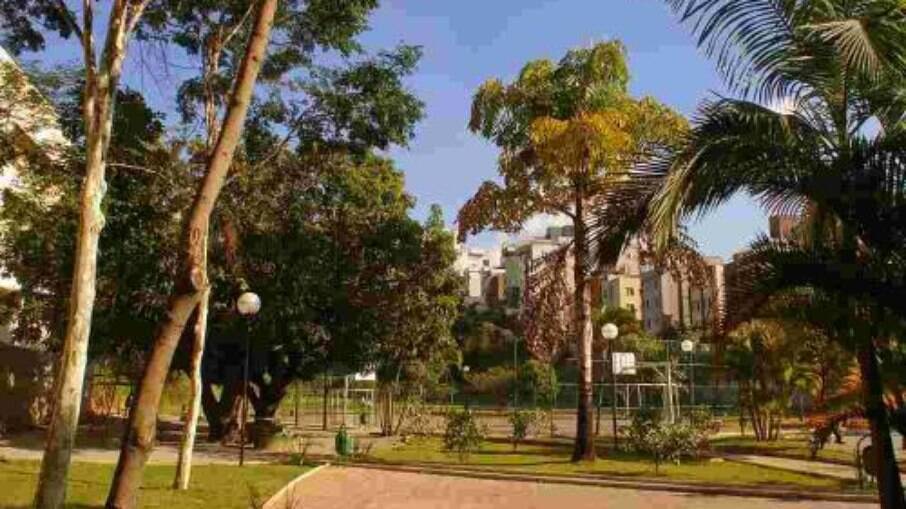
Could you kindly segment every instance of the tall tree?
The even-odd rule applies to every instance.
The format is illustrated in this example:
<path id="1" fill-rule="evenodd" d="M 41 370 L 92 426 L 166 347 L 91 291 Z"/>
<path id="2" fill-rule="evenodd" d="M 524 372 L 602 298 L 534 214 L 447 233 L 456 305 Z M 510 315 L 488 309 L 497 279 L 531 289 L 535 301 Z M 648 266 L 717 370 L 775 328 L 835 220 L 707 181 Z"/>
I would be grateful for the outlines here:
<path id="1" fill-rule="evenodd" d="M 883 508 L 906 508 L 892 445 L 876 354 L 887 343 L 881 323 L 893 314 L 903 313 L 902 212 L 906 105 L 903 100 L 906 47 L 906 7 L 897 0 L 833 0 L 821 2 L 800 2 L 789 0 L 670 0 L 683 19 L 694 27 L 699 43 L 713 57 L 731 89 L 742 98 L 720 98 L 704 104 L 684 148 L 670 160 L 672 168 L 653 214 L 664 241 L 683 216 L 708 211 L 742 190 L 758 197 L 773 211 L 805 213 L 809 232 L 806 241 L 794 243 L 758 242 L 749 261 L 751 270 L 742 281 L 752 302 L 791 287 L 806 286 L 829 292 L 848 319 L 841 332 L 858 346 L 866 409 L 879 462 L 878 487 Z M 877 131 L 865 127 L 874 120 L 882 127 Z"/>
<path id="2" fill-rule="evenodd" d="M 592 460 L 595 456 L 592 428 L 592 337 L 588 280 L 594 265 L 589 226 L 589 212 L 596 200 L 627 176 L 628 171 L 654 147 L 669 143 L 683 131 L 684 119 L 651 98 L 636 100 L 628 94 L 629 73 L 622 44 L 612 40 L 589 48 L 571 50 L 557 63 L 542 59 L 527 64 L 513 83 L 506 85 L 498 80 L 490 80 L 480 87 L 473 100 L 470 129 L 489 139 L 500 148 L 499 170 L 504 186 L 487 181 L 459 213 L 460 237 L 489 227 L 509 231 L 518 230 L 525 221 L 537 214 L 559 214 L 569 218 L 574 228 L 574 237 L 559 258 L 565 260 L 567 250 L 571 258 L 572 308 L 571 326 L 579 361 L 579 390 L 576 438 L 572 460 Z"/>
<path id="3" fill-rule="evenodd" d="M 295 90 L 308 90 L 311 84 L 296 75 L 316 71 L 315 56 L 318 51 L 331 50 L 346 56 L 360 50 L 353 37 L 364 29 L 367 15 L 376 5 L 376 0 L 359 0 L 343 2 L 326 2 L 322 0 L 285 2 L 280 5 L 272 30 L 275 49 L 263 64 L 258 96 L 252 109 L 257 111 L 250 123 L 261 127 L 261 123 L 282 125 L 289 134 L 282 140 L 259 129 L 247 137 L 245 156 L 256 162 L 252 166 L 263 164 L 286 149 L 292 139 L 298 137 L 302 122 L 312 118 L 311 111 L 316 108 L 303 106 L 312 94 L 295 94 Z M 199 60 L 200 74 L 184 81 L 178 92 L 178 105 L 184 121 L 192 124 L 200 117 L 204 124 L 203 149 L 196 157 L 209 160 L 221 129 L 220 117 L 228 102 L 229 85 L 235 81 L 257 1 L 235 0 L 227 2 L 166 2 L 166 11 L 148 19 L 144 26 L 148 33 L 182 49 L 190 56 Z M 203 295 L 191 320 L 194 338 L 190 361 L 191 397 L 174 482 L 176 489 L 187 489 L 190 474 L 191 456 L 201 397 L 201 362 L 204 349 L 209 295 Z M 234 215 L 222 214 L 216 219 L 224 222 L 222 231 L 234 241 L 227 244 L 232 253 L 227 259 L 234 260 L 239 246 L 233 234 L 236 228 Z"/>
<path id="4" fill-rule="evenodd" d="M 274 17 L 278 4 L 278 0 L 263 0 L 255 14 L 255 19 L 230 97 L 223 124 L 188 216 L 184 231 L 179 274 L 169 303 L 166 317 L 161 325 L 145 367 L 137 395 L 131 409 L 121 451 L 107 503 L 107 507 L 126 508 L 135 507 L 143 469 L 154 443 L 160 399 L 174 351 L 188 320 L 209 287 L 206 269 L 208 229 L 211 215 L 230 169 L 235 151 L 238 146 L 260 68 L 265 58 Z"/>
<path id="5" fill-rule="evenodd" d="M 96 276 L 99 238 L 105 222 L 102 205 L 106 188 L 105 173 L 116 94 L 131 37 L 150 0 L 115 0 L 111 6 L 103 48 L 99 59 L 94 26 L 94 3 L 86 0 L 82 4 L 82 22 L 76 16 L 64 2 L 3 1 L 0 6 L 4 19 L 0 26 L 4 40 L 14 51 L 43 49 L 46 41 L 41 28 L 56 32 L 65 38 L 76 36 L 80 42 L 85 73 L 82 115 L 86 140 L 84 179 L 80 198 L 79 219 L 64 345 L 55 384 L 54 407 L 48 434 L 35 501 L 36 507 L 59 508 L 64 504 L 67 475 L 79 414 L 96 288 Z"/>

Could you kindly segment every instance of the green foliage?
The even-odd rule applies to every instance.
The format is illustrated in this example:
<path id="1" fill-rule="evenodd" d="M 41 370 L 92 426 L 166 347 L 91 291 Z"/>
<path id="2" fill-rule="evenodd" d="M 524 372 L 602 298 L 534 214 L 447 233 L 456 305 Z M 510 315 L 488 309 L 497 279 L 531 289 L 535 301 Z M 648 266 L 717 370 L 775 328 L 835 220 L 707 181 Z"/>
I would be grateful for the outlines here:
<path id="1" fill-rule="evenodd" d="M 477 372 L 471 371 L 468 378 L 469 386 L 465 389 L 469 392 L 477 396 L 490 396 L 497 406 L 503 407 L 512 399 L 513 389 L 515 382 L 515 373 L 511 367 L 500 366 L 496 366 L 484 371 Z"/>
<path id="2" fill-rule="evenodd" d="M 445 429 L 443 438 L 444 450 L 458 453 L 460 462 L 466 461 L 470 454 L 479 450 L 486 435 L 485 431 L 470 410 L 461 410 L 451 409 L 445 417 Z"/>
<path id="3" fill-rule="evenodd" d="M 555 403 L 559 390 L 557 375 L 554 366 L 531 358 L 520 366 L 518 381 L 519 392 L 521 401 L 527 401 L 547 408 Z"/>
<path id="4" fill-rule="evenodd" d="M 693 420 L 672 424 L 661 421 L 659 414 L 651 412 L 640 411 L 634 417 L 630 426 L 622 430 L 632 451 L 650 456 L 655 464 L 655 473 L 659 472 L 660 464 L 666 461 L 679 465 L 683 458 L 697 458 L 708 445 L 708 439 L 709 427 L 704 426 L 700 421 Z"/>
<path id="5" fill-rule="evenodd" d="M 104 205 L 106 224 L 100 239 L 100 248 L 104 255 L 99 260 L 97 274 L 98 287 L 92 328 L 91 357 L 116 355 L 124 361 L 119 366 L 131 376 L 137 355 L 145 350 L 161 312 L 174 268 L 175 246 L 178 240 L 179 218 L 175 213 L 192 199 L 185 191 L 193 180 L 188 168 L 178 157 L 179 146 L 167 146 L 163 139 L 162 116 L 151 109 L 137 92 L 126 89 L 118 93 L 119 104 L 113 118 L 113 144 L 109 152 L 108 193 Z M 0 257 L 4 268 L 20 282 L 22 299 L 13 333 L 15 340 L 53 350 L 59 347 L 67 311 L 70 276 L 76 229 L 78 189 L 83 171 L 80 84 L 69 78 L 69 70 L 41 74 L 43 82 L 57 82 L 61 87 L 54 96 L 62 127 L 76 142 L 71 151 L 56 162 L 30 158 L 28 168 L 21 172 L 21 188 L 5 192 L 4 206 L 0 212 Z"/>
<path id="6" fill-rule="evenodd" d="M 519 448 L 517 447 L 529 437 L 538 433 L 540 427 L 544 421 L 544 414 L 537 411 L 521 410 L 517 409 L 508 415 L 508 420 L 511 426 L 511 430 L 510 439 L 512 443 L 514 452 Z"/>
<path id="7" fill-rule="evenodd" d="M 527 63 L 513 83 L 505 84 L 498 80 L 489 80 L 478 89 L 473 100 L 470 129 L 490 140 L 503 151 L 499 170 L 506 183 L 504 188 L 493 182 L 485 182 L 477 193 L 461 210 L 459 215 L 460 237 L 489 228 L 511 231 L 518 230 L 525 221 L 536 214 L 545 213 L 557 214 L 572 210 L 576 202 L 605 194 L 614 174 L 623 172 L 647 150 L 662 143 L 672 143 L 685 127 L 681 117 L 650 98 L 635 100 L 628 93 L 628 71 L 623 44 L 618 41 L 608 41 L 586 48 L 570 50 L 558 63 L 541 59 Z"/>
<path id="8" fill-rule="evenodd" d="M 731 334 L 725 353 L 724 360 L 740 387 L 739 395 L 741 408 L 753 426 L 757 440 L 776 440 L 779 436 L 779 420 L 791 410 L 793 391 L 812 396 L 820 411 L 843 384 L 853 365 L 853 357 L 823 335 L 799 322 L 792 322 L 764 319 L 744 324 Z"/>
<path id="9" fill-rule="evenodd" d="M 219 284 L 215 285 L 214 299 L 227 310 L 240 280 L 257 291 L 265 303 L 253 326 L 252 378 L 257 386 L 265 388 L 269 405 L 278 402 L 288 383 L 299 377 L 310 378 L 327 369 L 353 371 L 375 366 L 382 381 L 396 379 L 425 381 L 441 376 L 450 341 L 449 331 L 457 305 L 458 285 L 451 268 L 454 255 L 451 235 L 441 230 L 427 229 L 408 216 L 413 200 L 404 190 L 403 175 L 388 160 L 374 156 L 359 157 L 339 152 L 326 152 L 285 159 L 239 181 L 233 200 L 250 212 L 231 217 L 242 243 L 232 267 L 227 259 L 214 258 Z M 222 383 L 242 365 L 242 325 L 233 314 L 211 323 L 208 372 L 211 382 Z M 218 245 L 218 252 L 225 253 L 228 246 Z M 271 192 L 260 194 L 262 186 Z"/>
<path id="10" fill-rule="evenodd" d="M 511 365 L 513 361 L 513 342 L 516 341 L 517 354 L 521 359 L 526 356 L 525 346 L 518 336 L 519 332 L 519 323 L 513 316 L 507 315 L 504 309 L 496 306 L 485 308 L 473 306 L 462 306 L 452 328 L 463 357 L 462 362 L 478 372 L 495 366 Z"/>

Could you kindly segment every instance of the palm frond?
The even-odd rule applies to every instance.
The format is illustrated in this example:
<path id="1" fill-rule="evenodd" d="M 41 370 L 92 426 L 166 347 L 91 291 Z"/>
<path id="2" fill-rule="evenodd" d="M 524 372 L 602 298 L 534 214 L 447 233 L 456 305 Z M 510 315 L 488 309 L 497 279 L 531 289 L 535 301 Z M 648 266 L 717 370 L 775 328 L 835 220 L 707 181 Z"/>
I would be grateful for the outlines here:
<path id="1" fill-rule="evenodd" d="M 861 0 L 842 2 L 827 2 L 831 7 L 824 10 L 824 18 L 803 27 L 807 31 L 811 31 L 821 40 L 834 46 L 847 69 L 870 79 L 876 79 L 886 72 L 893 72 L 902 75 L 902 67 L 906 59 L 906 7 L 897 0 Z"/>
<path id="2" fill-rule="evenodd" d="M 768 208 L 780 212 L 799 210 L 804 205 L 802 180 L 809 175 L 827 173 L 827 164 L 835 150 L 831 141 L 820 127 L 816 128 L 804 114 L 798 111 L 783 114 L 751 102 L 728 99 L 720 99 L 703 105 L 694 120 L 694 126 L 683 147 L 674 156 L 671 170 L 651 207 L 653 232 L 658 245 L 665 245 L 683 219 L 691 215 L 703 216 L 740 192 L 746 192 L 762 200 Z"/>
<path id="3" fill-rule="evenodd" d="M 683 22 L 689 24 L 698 38 L 698 43 L 709 57 L 715 58 L 718 69 L 731 89 L 762 102 L 799 95 L 823 80 L 830 79 L 828 66 L 820 60 L 827 52 L 815 47 L 816 40 L 801 31 L 800 27 L 813 19 L 815 10 L 814 3 L 797 0 L 668 0 L 668 4 L 680 15 Z"/>
<path id="4" fill-rule="evenodd" d="M 856 299 L 862 302 L 883 307 L 895 313 L 906 313 L 906 286 L 902 275 L 895 269 L 887 270 L 872 261 L 855 260 L 852 255 L 834 246 L 819 245 L 807 247 L 788 241 L 777 241 L 762 237 L 753 243 L 750 251 L 737 258 L 726 280 L 727 308 L 733 311 L 725 320 L 729 329 L 756 316 L 761 308 L 771 297 L 796 289 L 810 288 L 833 298 Z"/>
<path id="5" fill-rule="evenodd" d="M 717 66 L 730 88 L 763 103 L 837 86 L 841 75 L 859 76 L 871 79 L 889 71 L 901 73 L 906 56 L 906 12 L 898 0 L 827 0 L 820 2 L 797 0 L 666 0 L 669 4 L 693 30 L 706 54 L 716 60 Z"/>

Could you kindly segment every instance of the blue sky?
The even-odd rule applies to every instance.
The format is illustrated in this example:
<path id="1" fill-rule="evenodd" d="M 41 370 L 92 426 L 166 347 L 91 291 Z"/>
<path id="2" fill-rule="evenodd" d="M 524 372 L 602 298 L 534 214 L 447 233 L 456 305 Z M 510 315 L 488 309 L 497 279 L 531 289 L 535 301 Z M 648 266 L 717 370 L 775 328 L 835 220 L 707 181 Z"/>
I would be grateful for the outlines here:
<path id="1" fill-rule="evenodd" d="M 496 176 L 496 149 L 466 129 L 472 94 L 482 81 L 495 77 L 510 81 L 527 61 L 540 58 L 559 59 L 568 49 L 612 38 L 621 39 L 627 47 L 632 75 L 631 91 L 636 95 L 651 95 L 689 116 L 700 101 L 722 87 L 712 64 L 696 48 L 686 28 L 680 25 L 661 0 L 383 0 L 362 40 L 369 51 L 391 48 L 402 42 L 422 46 L 425 54 L 418 70 L 407 83 L 426 104 L 426 114 L 410 147 L 393 149 L 391 155 L 406 174 L 408 190 L 418 199 L 416 214 L 423 218 L 430 204 L 437 203 L 443 206 L 448 222 L 452 222 L 458 209 L 484 181 Z M 741 196 L 690 227 L 704 253 L 728 257 L 766 228 L 766 217 L 750 199 Z M 177 120 L 172 108 L 180 78 L 178 65 L 167 70 L 149 69 L 140 57 L 140 46 L 133 44 L 123 81 L 144 93 L 155 107 L 168 112 L 168 121 Z M 52 37 L 47 53 L 26 56 L 46 63 L 77 62 L 78 48 L 75 41 L 61 41 Z M 496 242 L 498 237 L 489 233 L 469 241 L 486 245 Z M 185 58 L 171 53 L 171 63 L 180 64 Z M 105 20 L 105 13 L 98 13 L 98 19 Z"/>
<path id="2" fill-rule="evenodd" d="M 441 203 L 449 220 L 484 180 L 495 178 L 497 150 L 466 129 L 473 90 L 489 77 L 511 80 L 526 61 L 539 58 L 558 59 L 570 48 L 616 37 L 626 44 L 633 78 L 631 88 L 635 95 L 652 95 L 689 116 L 701 99 L 722 87 L 712 64 L 697 50 L 685 27 L 680 26 L 661 0 L 386 0 L 373 17 L 370 32 L 362 39 L 370 49 L 387 48 L 401 42 L 424 46 L 424 58 L 416 75 L 408 82 L 427 105 L 427 115 L 409 149 L 397 149 L 391 153 L 406 174 L 408 188 L 418 199 L 419 215 L 432 203 Z M 743 246 L 767 226 L 761 210 L 749 199 L 741 196 L 691 227 L 704 252 L 726 257 Z M 480 244 L 494 243 L 495 237 L 486 234 L 473 241 Z"/>

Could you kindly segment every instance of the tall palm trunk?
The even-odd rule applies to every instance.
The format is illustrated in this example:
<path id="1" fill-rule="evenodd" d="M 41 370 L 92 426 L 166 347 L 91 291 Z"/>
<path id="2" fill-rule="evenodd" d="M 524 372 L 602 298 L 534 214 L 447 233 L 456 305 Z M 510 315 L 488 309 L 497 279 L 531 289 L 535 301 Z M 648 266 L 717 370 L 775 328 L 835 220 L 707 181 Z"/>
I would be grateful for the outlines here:
<path id="1" fill-rule="evenodd" d="M 239 142 L 260 68 L 270 39 L 270 33 L 278 0 L 263 0 L 255 20 L 254 27 L 238 72 L 221 132 L 192 207 L 184 232 L 181 271 L 168 305 L 168 311 L 156 338 L 141 380 L 138 394 L 132 407 L 112 485 L 106 504 L 108 508 L 135 508 L 143 469 L 153 448 L 160 400 L 173 355 L 186 323 L 208 289 L 209 284 L 205 269 L 205 240 L 208 234 L 210 217 L 226 178 Z"/>
<path id="2" fill-rule="evenodd" d="M 79 418 L 95 296 L 99 238 L 105 222 L 101 205 L 106 192 L 105 171 L 112 126 L 114 104 L 130 32 L 141 15 L 145 3 L 132 4 L 124 0 L 116 0 L 111 9 L 103 54 L 99 68 L 95 61 L 92 4 L 86 0 L 83 7 L 84 11 L 82 42 L 86 72 L 83 105 L 83 118 L 87 144 L 85 170 L 80 199 L 79 221 L 66 331 L 54 393 L 53 412 L 49 426 L 34 505 L 41 509 L 61 508 L 65 502 L 66 482 Z"/>
<path id="3" fill-rule="evenodd" d="M 592 340 L 593 339 L 590 318 L 590 298 L 585 273 L 585 265 L 588 253 L 583 197 L 582 193 L 577 193 L 575 206 L 574 229 L 574 264 L 573 268 L 574 286 L 574 321 L 575 339 L 578 349 L 579 374 L 578 387 L 577 427 L 572 461 L 594 461 L 595 455 L 592 412 L 594 408 L 593 399 Z"/>
<path id="4" fill-rule="evenodd" d="M 872 447 L 874 452 L 877 469 L 877 481 L 880 500 L 880 508 L 885 509 L 906 509 L 906 501 L 898 467 L 896 462 L 887 411 L 883 398 L 883 389 L 880 371 L 873 342 L 869 340 L 860 349 L 858 356 L 862 380 L 863 399 L 871 430 Z"/>

